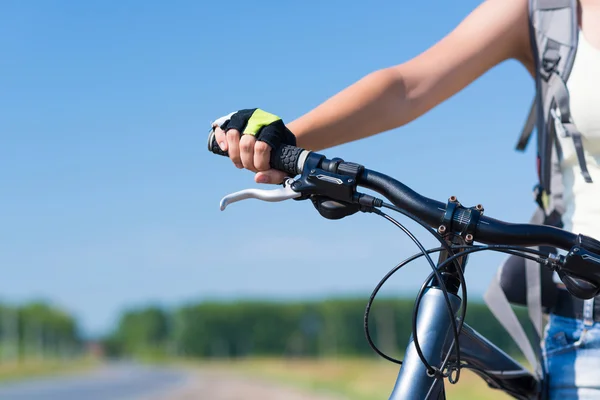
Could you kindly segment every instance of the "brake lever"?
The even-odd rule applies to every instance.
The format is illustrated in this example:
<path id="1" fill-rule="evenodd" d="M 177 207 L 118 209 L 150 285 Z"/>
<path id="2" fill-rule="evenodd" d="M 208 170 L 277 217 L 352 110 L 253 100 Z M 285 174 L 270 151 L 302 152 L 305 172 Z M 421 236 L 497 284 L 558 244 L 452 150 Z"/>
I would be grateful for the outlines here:
<path id="1" fill-rule="evenodd" d="M 224 211 L 229 204 L 243 200 L 253 198 L 270 202 L 277 202 L 300 197 L 302 194 L 293 190 L 292 187 L 294 180 L 290 178 L 285 181 L 282 188 L 274 189 L 276 190 L 252 189 L 247 189 L 229 194 L 222 198 L 220 202 L 220 210 Z"/>

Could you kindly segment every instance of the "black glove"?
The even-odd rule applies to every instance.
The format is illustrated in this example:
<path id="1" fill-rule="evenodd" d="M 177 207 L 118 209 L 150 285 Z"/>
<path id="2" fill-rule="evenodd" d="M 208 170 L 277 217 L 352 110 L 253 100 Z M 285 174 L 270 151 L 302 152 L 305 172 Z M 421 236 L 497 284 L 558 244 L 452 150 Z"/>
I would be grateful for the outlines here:
<path id="1" fill-rule="evenodd" d="M 286 127 L 280 117 L 257 108 L 241 110 L 215 120 L 212 125 L 213 129 L 217 126 L 226 132 L 229 130 L 234 129 L 238 131 L 242 134 L 252 135 L 258 140 L 266 143 L 273 149 L 279 148 L 282 144 L 296 146 L 296 139 L 292 132 Z"/>

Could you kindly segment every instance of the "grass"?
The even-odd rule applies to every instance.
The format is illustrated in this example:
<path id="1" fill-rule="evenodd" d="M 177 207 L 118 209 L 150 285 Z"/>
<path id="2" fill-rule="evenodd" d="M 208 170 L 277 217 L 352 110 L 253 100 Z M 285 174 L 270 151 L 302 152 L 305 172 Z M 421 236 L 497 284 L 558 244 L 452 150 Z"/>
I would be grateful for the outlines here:
<path id="1" fill-rule="evenodd" d="M 237 361 L 208 361 L 203 363 L 202 367 L 266 379 L 319 392 L 325 392 L 341 395 L 349 400 L 364 400 L 387 399 L 393 388 L 398 371 L 398 366 L 389 362 L 371 358 L 304 359 L 257 358 Z M 446 383 L 447 399 L 466 400 L 500 400 L 512 398 L 497 390 L 490 389 L 483 380 L 471 372 L 462 369 L 459 382 L 455 385 Z"/>
<path id="2" fill-rule="evenodd" d="M 53 376 L 77 372 L 82 372 L 93 368 L 98 365 L 98 361 L 86 358 L 71 360 L 29 360 L 22 362 L 0 363 L 0 382 L 13 381 L 36 377 L 47 376 Z"/>

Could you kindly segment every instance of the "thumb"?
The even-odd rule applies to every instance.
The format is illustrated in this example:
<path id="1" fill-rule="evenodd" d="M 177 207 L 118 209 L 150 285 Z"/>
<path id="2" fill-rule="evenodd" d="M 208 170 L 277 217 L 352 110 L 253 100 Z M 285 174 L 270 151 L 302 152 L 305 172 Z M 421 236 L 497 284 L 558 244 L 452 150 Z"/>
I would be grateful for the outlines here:
<path id="1" fill-rule="evenodd" d="M 287 175 L 283 172 L 274 169 L 270 169 L 270 170 L 258 172 L 255 176 L 255 180 L 257 183 L 272 184 L 278 184 L 283 182 Z"/>

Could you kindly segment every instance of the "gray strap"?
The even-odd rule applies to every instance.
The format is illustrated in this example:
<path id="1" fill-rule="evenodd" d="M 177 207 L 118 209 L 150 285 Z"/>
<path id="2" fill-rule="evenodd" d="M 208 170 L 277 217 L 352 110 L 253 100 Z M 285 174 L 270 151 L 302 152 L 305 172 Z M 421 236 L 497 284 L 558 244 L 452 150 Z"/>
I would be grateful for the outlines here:
<path id="1" fill-rule="evenodd" d="M 552 152 L 551 165 L 551 181 L 552 192 L 548 198 L 547 215 L 551 215 L 555 211 L 560 215 L 564 214 L 565 210 L 565 206 L 563 197 L 564 187 L 562 171 L 560 162 L 561 156 L 561 151 L 560 142 L 557 141 L 554 151 Z M 544 217 L 536 222 L 531 223 L 543 224 L 545 220 Z M 559 225 L 562 221 L 558 220 L 553 220 L 559 228 L 563 225 Z"/>
<path id="2" fill-rule="evenodd" d="M 570 0 L 538 0 L 537 4 L 537 8 L 541 10 L 547 10 L 565 8 L 570 6 Z"/>
<path id="3" fill-rule="evenodd" d="M 546 100 L 544 104 L 544 109 L 549 115 L 553 100 L 560 113 L 560 119 L 563 124 L 571 122 L 571 115 L 569 103 L 570 101 L 569 93 L 565 81 L 557 74 L 553 72 L 548 82 L 548 89 Z"/>
<path id="4" fill-rule="evenodd" d="M 536 121 L 536 109 L 537 105 L 536 98 L 534 97 L 526 122 L 523 128 L 519 139 L 517 144 L 516 149 L 522 151 L 526 148 L 533 131 Z"/>
<path id="5" fill-rule="evenodd" d="M 570 122 L 570 113 L 568 107 L 568 91 L 554 87 L 554 74 L 566 81 L 570 74 L 577 50 L 578 38 L 579 34 L 577 8 L 577 0 L 529 0 L 529 14 L 530 38 L 533 45 L 532 50 L 537 54 L 536 61 L 536 95 L 538 103 L 536 124 L 538 136 L 538 155 L 542 160 L 540 179 L 543 187 L 550 193 L 550 172 L 546 157 L 552 146 L 553 138 L 548 137 L 554 134 L 548 130 L 549 118 L 549 110 L 554 107 L 552 103 L 556 102 L 563 112 L 563 122 Z M 531 111 L 517 145 L 517 150 L 524 150 L 529 140 L 533 126 L 529 120 L 531 116 Z M 561 91 L 556 96 L 548 91 Z"/>
<path id="6" fill-rule="evenodd" d="M 536 374 L 540 375 L 540 365 L 532 346 L 524 330 L 501 287 L 499 275 L 502 269 L 502 265 L 490 284 L 484 296 L 484 300 L 492 313 L 510 335 L 532 366 L 536 366 Z"/>
<path id="7" fill-rule="evenodd" d="M 530 317 L 536 332 L 540 338 L 542 335 L 542 321 L 541 288 L 541 280 L 540 273 L 541 271 L 539 263 L 529 259 L 525 259 L 527 287 L 527 304 Z"/>
<path id="8" fill-rule="evenodd" d="M 534 331 L 537 353 L 533 348 L 532 344 L 524 330 L 509 302 L 500 284 L 500 277 L 506 261 L 501 265 L 496 275 L 493 279 L 484 296 L 484 300 L 488 306 L 490 310 L 516 343 L 527 359 L 530 365 L 534 366 L 536 375 L 541 378 L 544 374 L 541 362 L 541 353 L 540 338 L 542 337 L 543 321 L 543 317 L 541 299 L 541 266 L 537 263 L 531 260 L 525 260 L 527 291 L 527 302 L 529 317 L 534 327 Z M 544 220 L 544 213 L 542 209 L 537 209 L 530 219 L 530 223 L 535 224 L 542 224 Z"/>
<path id="9" fill-rule="evenodd" d="M 583 318 L 584 326 L 588 327 L 593 326 L 594 322 L 594 318 L 593 314 L 594 308 L 594 302 L 595 298 L 593 297 L 590 299 L 584 300 Z"/>
<path id="10" fill-rule="evenodd" d="M 542 335 L 543 324 L 542 315 L 541 293 L 542 289 L 541 284 L 541 265 L 533 260 L 525 259 L 527 298 L 527 306 L 530 319 L 534 327 L 535 341 L 536 343 L 540 343 Z M 531 364 L 536 366 L 539 377 L 542 373 L 540 363 L 536 364 Z"/>
<path id="11" fill-rule="evenodd" d="M 588 170 L 584 152 L 583 147 L 582 135 L 575 125 L 571 123 L 563 123 L 563 127 L 567 135 L 571 137 L 573 141 L 582 175 L 587 183 L 593 183 L 591 176 Z"/>
<path id="12" fill-rule="evenodd" d="M 571 121 L 571 115 L 569 103 L 569 95 L 568 90 L 564 81 L 558 74 L 553 73 L 548 81 L 547 94 L 544 104 L 544 111 L 547 115 L 551 116 L 553 104 L 557 108 L 560 113 L 559 119 L 554 118 L 555 124 L 560 125 L 560 127 L 566 134 L 572 138 L 576 151 L 577 156 L 582 175 L 587 183 L 593 183 L 588 170 L 583 148 L 583 144 L 581 134 Z M 550 157 L 546 157 L 548 163 Z M 542 168 L 546 168 L 544 165 Z"/>

